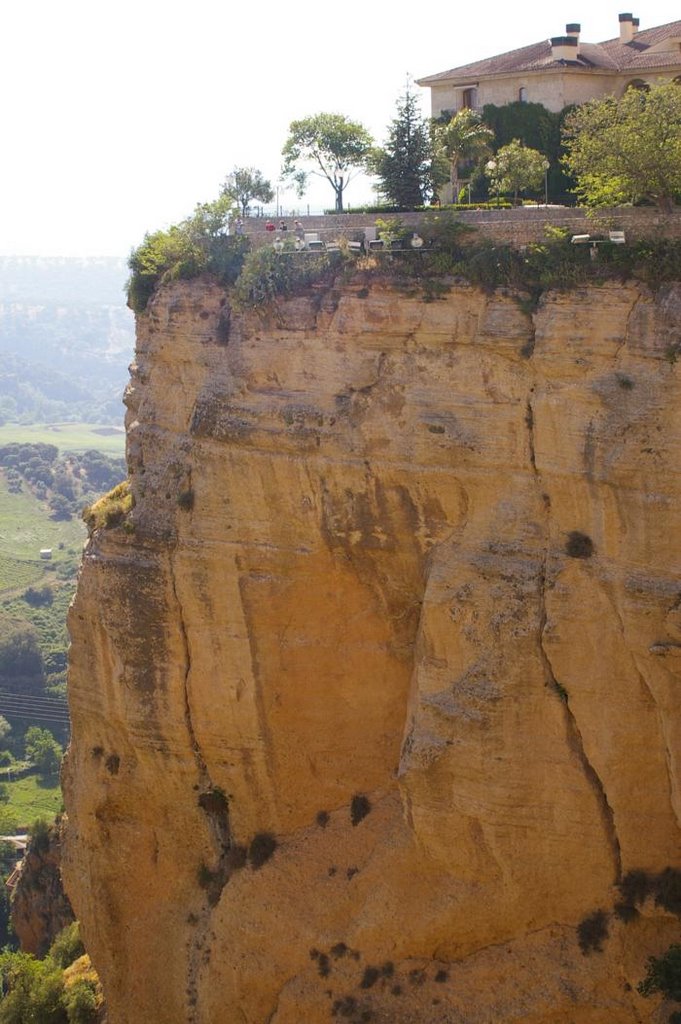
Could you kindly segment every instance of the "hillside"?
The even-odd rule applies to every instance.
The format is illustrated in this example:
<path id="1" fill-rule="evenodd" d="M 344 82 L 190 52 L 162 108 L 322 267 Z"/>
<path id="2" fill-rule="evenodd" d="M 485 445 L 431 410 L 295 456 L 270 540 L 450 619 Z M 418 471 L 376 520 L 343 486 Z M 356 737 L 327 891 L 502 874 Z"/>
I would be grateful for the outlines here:
<path id="1" fill-rule="evenodd" d="M 131 314 L 126 307 L 123 289 L 127 274 L 124 260 L 104 259 L 5 258 L 0 258 L 0 423 L 9 420 L 23 423 L 80 420 L 96 422 L 120 422 L 122 414 L 121 400 L 133 347 L 133 327 Z"/>
<path id="2" fill-rule="evenodd" d="M 66 614 L 74 592 L 85 533 L 80 511 L 125 476 L 124 461 L 89 448 L 86 452 L 60 451 L 56 445 L 43 442 L 14 442 L 0 445 L 0 713 L 8 718 L 17 732 L 33 722 L 52 725 L 61 739 L 66 739 L 66 710 L 52 702 L 64 696 L 67 645 Z M 40 557 L 48 549 L 50 558 Z"/>

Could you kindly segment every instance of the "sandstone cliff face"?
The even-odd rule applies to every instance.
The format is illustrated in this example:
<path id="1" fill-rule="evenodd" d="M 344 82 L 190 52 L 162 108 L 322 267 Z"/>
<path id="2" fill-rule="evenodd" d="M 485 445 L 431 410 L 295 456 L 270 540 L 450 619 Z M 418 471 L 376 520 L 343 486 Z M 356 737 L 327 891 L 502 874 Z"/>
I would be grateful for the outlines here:
<path id="1" fill-rule="evenodd" d="M 678 685 L 681 656 L 679 367 L 668 356 L 681 335 L 681 286 L 664 287 L 656 296 L 630 283 L 546 295 L 532 316 L 510 295 L 457 286 L 442 301 L 427 303 L 377 282 L 350 284 L 284 303 L 263 317 L 230 313 L 228 295 L 208 282 L 164 288 L 139 320 L 137 358 L 128 395 L 128 460 L 136 506 L 124 527 L 96 532 L 88 547 L 70 623 L 73 737 L 65 775 L 69 829 L 65 870 L 67 887 L 105 990 L 112 1024 L 319 1024 L 333 1019 L 408 1024 L 615 1024 L 663 1019 L 635 990 L 647 957 L 679 939 L 679 921 L 649 900 L 633 923 L 611 916 L 601 952 L 581 953 L 575 926 L 597 910 L 611 913 L 623 874 L 681 866 Z"/>

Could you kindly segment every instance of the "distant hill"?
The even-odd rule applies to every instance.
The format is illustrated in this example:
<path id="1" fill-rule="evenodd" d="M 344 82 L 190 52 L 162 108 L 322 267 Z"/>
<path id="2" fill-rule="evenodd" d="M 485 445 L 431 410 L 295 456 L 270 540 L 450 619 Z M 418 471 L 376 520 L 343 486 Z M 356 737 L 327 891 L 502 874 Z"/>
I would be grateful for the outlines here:
<path id="1" fill-rule="evenodd" d="M 91 258 L 0 257 L 0 422 L 14 421 L 24 423 L 68 421 L 121 422 L 123 415 L 121 399 L 134 346 L 134 322 L 125 302 L 124 287 L 128 272 L 124 259 Z"/>

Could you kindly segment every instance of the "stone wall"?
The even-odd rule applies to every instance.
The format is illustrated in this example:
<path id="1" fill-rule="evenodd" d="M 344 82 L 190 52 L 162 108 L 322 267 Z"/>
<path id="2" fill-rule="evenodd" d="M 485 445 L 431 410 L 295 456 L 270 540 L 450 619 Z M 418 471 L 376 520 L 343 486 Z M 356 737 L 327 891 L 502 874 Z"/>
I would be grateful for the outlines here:
<path id="1" fill-rule="evenodd" d="M 538 206 L 493 210 L 466 210 L 456 214 L 457 219 L 476 228 L 481 234 L 498 242 L 522 245 L 542 240 L 545 236 L 545 226 L 566 227 L 574 234 L 602 234 L 610 229 L 624 230 L 629 240 L 662 236 L 669 238 L 681 238 L 681 210 L 666 214 L 652 208 L 614 208 L 590 217 L 585 209 L 553 206 Z M 352 237 L 366 227 L 375 227 L 378 214 L 332 214 L 298 217 L 306 232 L 318 232 L 320 239 L 327 241 Z M 246 218 L 245 230 L 256 246 L 268 244 L 280 233 L 267 233 L 264 227 L 266 220 L 262 218 Z M 397 215 L 384 214 L 384 220 L 399 219 L 405 224 L 417 228 L 428 214 L 420 213 L 406 213 Z M 292 233 L 294 221 L 287 218 L 288 230 Z"/>

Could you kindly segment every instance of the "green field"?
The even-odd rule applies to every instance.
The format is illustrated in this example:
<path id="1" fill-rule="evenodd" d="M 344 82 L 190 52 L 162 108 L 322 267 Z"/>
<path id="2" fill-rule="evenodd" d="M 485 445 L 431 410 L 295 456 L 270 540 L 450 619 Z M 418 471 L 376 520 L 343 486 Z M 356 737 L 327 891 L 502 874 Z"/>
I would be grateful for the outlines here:
<path id="1" fill-rule="evenodd" d="M 7 814 L 15 818 L 19 826 L 29 825 L 38 818 L 46 818 L 51 820 L 62 808 L 62 795 L 58 780 L 46 780 L 44 783 L 36 773 L 8 783 L 8 787 L 10 798 L 8 804 L 4 805 Z M 0 769 L 0 781 L 7 782 L 7 769 Z"/>
<path id="2" fill-rule="evenodd" d="M 45 572 L 44 563 L 31 560 L 16 559 L 4 554 L 0 554 L 0 593 L 6 590 L 16 590 L 23 589 L 41 580 Z"/>
<path id="3" fill-rule="evenodd" d="M 41 424 L 31 425 L 7 424 L 0 426 L 0 446 L 12 443 L 46 443 L 56 445 L 61 452 L 82 452 L 93 449 L 114 457 L 122 457 L 125 452 L 125 433 L 123 427 L 81 423 L 63 423 L 59 424 Z"/>
<path id="4" fill-rule="evenodd" d="M 84 524 L 78 519 L 59 521 L 51 519 L 47 504 L 39 501 L 31 492 L 9 493 L 5 479 L 0 474 L 0 591 L 25 586 L 40 579 L 43 573 L 53 571 L 46 566 L 79 557 L 86 534 Z M 40 560 L 39 551 L 44 548 L 51 548 L 53 553 L 52 563 Z"/>

